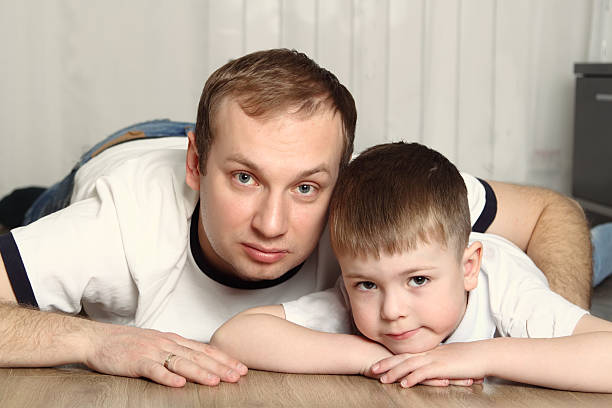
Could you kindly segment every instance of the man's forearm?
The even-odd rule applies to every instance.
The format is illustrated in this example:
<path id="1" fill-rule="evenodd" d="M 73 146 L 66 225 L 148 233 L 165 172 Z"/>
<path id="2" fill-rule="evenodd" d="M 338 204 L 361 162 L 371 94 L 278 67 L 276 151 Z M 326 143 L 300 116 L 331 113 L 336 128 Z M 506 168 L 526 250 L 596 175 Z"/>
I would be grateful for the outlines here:
<path id="1" fill-rule="evenodd" d="M 550 202 L 543 210 L 534 228 L 531 238 L 528 243 L 526 252 L 546 276 L 549 282 L 551 289 L 581 307 L 588 310 L 590 306 L 592 271 L 592 253 L 589 229 L 583 212 L 577 203 L 567 198 L 553 193 Z"/>
<path id="2" fill-rule="evenodd" d="M 0 366 L 7 367 L 42 367 L 85 362 L 86 333 L 91 330 L 91 322 L 85 319 L 53 313 L 47 313 L 25 308 L 12 304 L 0 302 Z"/>
<path id="3" fill-rule="evenodd" d="M 278 317 L 265 314 L 246 314 L 239 315 L 228 322 L 217 331 L 211 340 L 211 344 L 223 349 L 245 363 L 251 368 L 278 372 L 324 374 L 363 374 L 378 360 L 391 356 L 390 352 L 380 345 L 362 337 L 354 335 L 323 333 L 299 326 Z"/>

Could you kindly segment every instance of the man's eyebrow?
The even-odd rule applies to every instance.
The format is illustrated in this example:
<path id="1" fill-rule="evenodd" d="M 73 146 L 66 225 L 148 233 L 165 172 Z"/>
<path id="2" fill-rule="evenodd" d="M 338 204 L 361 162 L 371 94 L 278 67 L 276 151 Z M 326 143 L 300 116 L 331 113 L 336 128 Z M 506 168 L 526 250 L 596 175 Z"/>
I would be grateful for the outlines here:
<path id="1" fill-rule="evenodd" d="M 231 155 L 227 158 L 228 161 L 232 161 L 242 165 L 252 170 L 257 173 L 260 173 L 261 171 L 260 167 L 243 155 L 239 153 Z M 303 171 L 297 175 L 296 179 L 303 179 L 318 173 L 325 173 L 331 175 L 329 168 L 325 164 L 321 164 L 315 168 Z"/>

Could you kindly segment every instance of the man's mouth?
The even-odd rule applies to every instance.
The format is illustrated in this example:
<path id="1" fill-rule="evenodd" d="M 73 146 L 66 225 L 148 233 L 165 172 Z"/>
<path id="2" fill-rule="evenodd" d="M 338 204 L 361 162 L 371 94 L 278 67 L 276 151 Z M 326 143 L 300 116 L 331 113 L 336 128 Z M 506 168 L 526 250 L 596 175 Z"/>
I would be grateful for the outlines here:
<path id="1" fill-rule="evenodd" d="M 260 246 L 255 244 L 247 243 L 242 243 L 242 246 L 245 252 L 253 261 L 261 263 L 274 263 L 279 261 L 285 257 L 289 252 L 288 250 L 279 248 L 268 248 Z"/>

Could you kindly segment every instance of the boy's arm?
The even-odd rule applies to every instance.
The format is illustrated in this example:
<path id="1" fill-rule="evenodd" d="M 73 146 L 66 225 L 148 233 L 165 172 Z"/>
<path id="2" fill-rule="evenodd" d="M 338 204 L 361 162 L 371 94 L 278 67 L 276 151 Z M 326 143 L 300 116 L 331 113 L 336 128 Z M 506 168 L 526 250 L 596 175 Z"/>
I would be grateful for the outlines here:
<path id="1" fill-rule="evenodd" d="M 584 315 L 577 325 L 572 336 L 549 339 L 500 338 L 466 343 L 455 343 L 441 346 L 431 351 L 415 356 L 398 355 L 377 363 L 372 372 L 383 374 L 380 381 L 387 382 L 402 381 L 402 385 L 409 387 L 429 378 L 477 378 L 487 376 L 493 376 L 519 382 L 565 390 L 595 392 L 612 392 L 612 356 L 608 351 L 612 345 L 612 323 L 589 315 Z"/>
<path id="2" fill-rule="evenodd" d="M 509 239 L 529 255 L 546 276 L 549 282 L 551 289 L 578 306 L 588 310 L 590 305 L 592 270 L 592 256 L 589 230 L 581 207 L 574 201 L 562 195 L 546 189 L 488 181 L 495 193 L 498 203 L 497 216 L 486 232 L 497 234 Z"/>
<path id="3" fill-rule="evenodd" d="M 221 348 L 245 363 L 251 368 L 272 371 L 292 373 L 344 374 L 367 374 L 369 368 L 374 362 L 392 355 L 386 348 L 363 337 L 355 335 L 319 332 L 297 325 L 286 320 L 283 305 L 274 305 L 251 309 L 239 314 L 224 324 L 212 337 L 211 344 Z"/>

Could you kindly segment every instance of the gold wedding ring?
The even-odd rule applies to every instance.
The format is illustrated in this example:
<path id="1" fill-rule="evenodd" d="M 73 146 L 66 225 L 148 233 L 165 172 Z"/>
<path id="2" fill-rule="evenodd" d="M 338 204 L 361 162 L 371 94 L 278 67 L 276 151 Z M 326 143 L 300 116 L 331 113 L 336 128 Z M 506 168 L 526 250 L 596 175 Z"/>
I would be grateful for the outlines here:
<path id="1" fill-rule="evenodd" d="M 165 360 L 163 364 L 163 365 L 166 369 L 170 370 L 169 365 L 170 362 L 172 358 L 176 357 L 176 355 L 172 353 L 170 353 Z"/>

